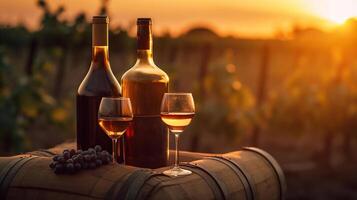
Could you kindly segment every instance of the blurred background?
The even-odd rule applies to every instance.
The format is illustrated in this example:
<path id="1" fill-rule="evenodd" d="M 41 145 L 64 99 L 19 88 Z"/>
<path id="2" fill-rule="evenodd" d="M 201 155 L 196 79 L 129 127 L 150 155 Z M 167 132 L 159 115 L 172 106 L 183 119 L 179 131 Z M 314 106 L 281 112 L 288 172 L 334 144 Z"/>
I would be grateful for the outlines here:
<path id="1" fill-rule="evenodd" d="M 237 150 L 243 146 L 257 146 L 268 151 L 279 161 L 287 177 L 288 187 L 288 199 L 295 200 L 357 199 L 357 133 L 357 60 L 354 56 L 357 52 L 357 5 L 356 0 L 227 0 L 217 1 L 213 0 L 181 1 L 175 2 L 160 0 L 134 0 L 130 1 L 108 0 L 52 0 L 14 0 L 0 2 L 0 155 L 4 156 L 52 146 L 75 139 L 75 93 L 89 67 L 91 55 L 91 15 L 106 14 L 110 16 L 110 58 L 112 69 L 117 79 L 134 64 L 136 59 L 135 22 L 137 17 L 152 17 L 154 33 L 154 56 L 157 65 L 167 72 L 170 78 L 170 91 L 193 92 L 198 112 L 193 122 L 182 137 L 182 150 L 221 153 Z"/>

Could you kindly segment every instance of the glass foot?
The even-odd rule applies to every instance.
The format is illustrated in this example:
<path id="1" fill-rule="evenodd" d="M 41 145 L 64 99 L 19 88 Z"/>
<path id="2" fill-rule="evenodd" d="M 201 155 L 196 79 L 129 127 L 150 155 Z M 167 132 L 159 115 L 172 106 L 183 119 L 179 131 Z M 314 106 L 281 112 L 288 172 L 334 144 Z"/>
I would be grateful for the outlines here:
<path id="1" fill-rule="evenodd" d="M 163 174 L 170 176 L 183 176 L 192 174 L 192 172 L 188 170 L 180 168 L 181 167 L 174 167 L 170 169 L 163 172 Z"/>

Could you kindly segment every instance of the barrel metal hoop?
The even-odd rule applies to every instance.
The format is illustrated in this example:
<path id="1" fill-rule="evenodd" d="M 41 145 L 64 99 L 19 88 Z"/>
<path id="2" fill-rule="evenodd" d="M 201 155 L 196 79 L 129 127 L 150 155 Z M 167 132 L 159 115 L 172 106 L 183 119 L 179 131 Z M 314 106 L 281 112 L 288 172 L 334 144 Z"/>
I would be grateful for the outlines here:
<path id="1" fill-rule="evenodd" d="M 129 189 L 128 193 L 127 194 L 127 199 L 131 200 L 132 199 L 137 199 L 138 195 L 139 195 L 141 190 L 147 181 L 152 178 L 156 176 L 160 176 L 162 174 L 159 174 L 153 171 L 149 171 L 149 173 L 144 173 L 144 175 L 143 176 L 139 176 L 132 184 L 132 185 Z M 147 194 L 142 195 L 145 197 L 145 195 L 149 195 Z"/>
<path id="2" fill-rule="evenodd" d="M 135 171 L 134 169 L 134 172 L 130 173 L 127 174 L 115 181 L 111 187 L 107 192 L 105 198 L 107 200 L 111 200 L 116 198 L 114 198 L 118 192 L 116 191 L 120 191 L 122 183 L 126 181 L 131 174 L 140 169 L 136 169 Z"/>
<path id="3" fill-rule="evenodd" d="M 184 199 L 189 199 L 189 197 L 187 193 L 182 187 L 180 184 L 173 183 L 171 182 L 173 178 L 176 179 L 182 178 L 185 176 L 174 177 L 167 175 L 163 173 L 168 168 L 161 168 L 159 169 L 155 169 L 155 172 L 159 174 L 163 177 L 168 177 L 166 180 L 158 181 L 153 186 L 151 190 L 146 193 L 149 195 L 145 196 L 149 199 L 158 191 L 166 187 L 174 186 L 178 186 L 181 192 L 179 193 L 183 200 Z M 154 180 L 156 179 L 151 179 Z"/>
<path id="4" fill-rule="evenodd" d="M 22 157 L 18 159 L 12 161 L 1 171 L 0 178 L 0 199 L 6 199 L 8 189 L 12 181 L 17 174 L 17 173 L 25 163 L 33 159 L 38 158 L 37 156 L 31 156 L 27 157 Z"/>
<path id="5" fill-rule="evenodd" d="M 158 191 L 159 191 L 164 188 L 167 187 L 173 186 L 177 186 L 180 190 L 181 191 L 177 193 L 180 195 L 180 199 L 190 199 L 189 195 L 187 193 L 183 188 L 181 184 L 171 183 L 166 183 L 171 180 L 172 180 L 173 177 L 171 177 L 171 178 L 165 181 L 158 182 L 150 191 L 148 196 L 146 197 L 149 199 Z M 181 177 L 175 177 L 177 179 Z M 162 175 L 164 175 L 163 173 Z M 165 176 L 167 176 L 166 174 Z"/>
<path id="6" fill-rule="evenodd" d="M 285 199 L 286 193 L 286 182 L 285 177 L 283 171 L 280 166 L 277 162 L 270 154 L 263 150 L 258 148 L 252 147 L 243 147 L 243 151 L 244 150 L 250 151 L 256 153 L 264 158 L 272 167 L 278 178 L 278 179 L 280 186 L 280 199 L 283 200 Z"/>
<path id="7" fill-rule="evenodd" d="M 143 169 L 141 170 L 133 171 L 125 181 L 119 191 L 115 194 L 112 197 L 108 196 L 109 199 L 122 199 L 135 200 L 137 197 L 141 189 L 148 179 L 149 179 L 154 176 L 160 175 L 151 170 Z"/>
<path id="8" fill-rule="evenodd" d="M 248 200 L 255 200 L 256 198 L 255 193 L 256 191 L 254 181 L 249 175 L 244 168 L 240 166 L 240 165 L 229 158 L 228 158 L 221 156 L 216 156 L 212 157 L 207 157 L 204 159 L 209 159 L 217 161 L 222 163 L 228 166 L 237 174 L 243 185 L 245 189 L 246 196 Z"/>
<path id="9" fill-rule="evenodd" d="M 196 163 L 182 163 L 179 165 L 184 167 L 182 168 L 186 168 L 192 171 L 202 177 L 210 187 L 215 196 L 215 199 L 218 200 L 222 199 L 225 200 L 228 193 L 226 188 L 224 184 L 217 178 L 215 174 L 211 172 L 202 166 L 201 166 Z"/>

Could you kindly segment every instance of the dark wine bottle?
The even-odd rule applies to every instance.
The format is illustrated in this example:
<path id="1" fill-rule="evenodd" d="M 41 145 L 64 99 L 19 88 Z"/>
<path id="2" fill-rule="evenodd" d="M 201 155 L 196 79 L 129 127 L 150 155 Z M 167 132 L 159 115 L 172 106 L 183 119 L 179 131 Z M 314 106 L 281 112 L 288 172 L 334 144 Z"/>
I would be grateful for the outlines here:
<path id="1" fill-rule="evenodd" d="M 108 51 L 108 26 L 109 20 L 107 16 L 94 16 L 92 22 L 92 58 L 90 67 L 88 72 L 78 89 L 76 100 L 77 102 L 77 148 L 85 150 L 96 145 L 101 145 L 103 149 L 107 150 L 108 152 L 112 152 L 112 144 L 111 140 L 100 127 L 98 123 L 98 111 L 100 102 L 102 97 L 121 97 L 121 88 L 117 80 L 113 74 L 110 67 Z M 124 161 L 121 156 L 117 161 Z M 124 145 L 120 145 L 122 149 Z"/>
<path id="2" fill-rule="evenodd" d="M 122 77 L 123 96 L 130 98 L 132 105 L 134 117 L 132 124 L 127 130 L 125 137 L 125 158 L 127 164 L 140 167 L 155 168 L 166 166 L 168 158 L 168 130 L 162 121 L 160 115 L 160 109 L 162 98 L 165 92 L 168 92 L 168 88 L 169 78 L 166 73 L 156 66 L 153 60 L 152 49 L 152 45 L 151 18 L 139 18 L 137 21 L 137 60 L 135 65 L 125 73 Z"/>

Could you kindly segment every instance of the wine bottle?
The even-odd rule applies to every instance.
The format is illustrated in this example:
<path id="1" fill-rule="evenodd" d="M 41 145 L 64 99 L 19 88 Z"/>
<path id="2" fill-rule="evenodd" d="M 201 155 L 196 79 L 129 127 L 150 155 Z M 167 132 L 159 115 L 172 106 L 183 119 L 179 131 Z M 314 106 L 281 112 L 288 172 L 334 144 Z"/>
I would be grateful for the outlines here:
<path id="1" fill-rule="evenodd" d="M 150 18 L 139 18 L 137 21 L 137 60 L 134 66 L 125 73 L 122 77 L 122 92 L 124 97 L 130 98 L 132 105 L 134 117 L 131 125 L 127 130 L 125 137 L 125 158 L 127 164 L 140 167 L 155 168 L 166 166 L 168 158 L 168 129 L 161 120 L 160 113 L 161 100 L 165 92 L 168 92 L 168 88 L 169 78 L 166 73 L 156 66 L 153 60 L 152 45 L 153 44 L 151 27 L 152 23 Z"/>
<path id="2" fill-rule="evenodd" d="M 109 20 L 107 16 L 94 16 L 92 20 L 92 58 L 90 68 L 78 89 L 76 98 L 77 108 L 77 148 L 85 150 L 96 145 L 101 145 L 103 149 L 107 150 L 108 152 L 112 152 L 112 144 L 111 140 L 100 127 L 98 123 L 98 111 L 100 103 L 102 97 L 117 97 L 121 96 L 121 88 L 117 80 L 113 74 L 110 67 L 108 51 L 108 26 Z M 122 158 L 118 158 L 119 161 L 122 161 Z"/>

